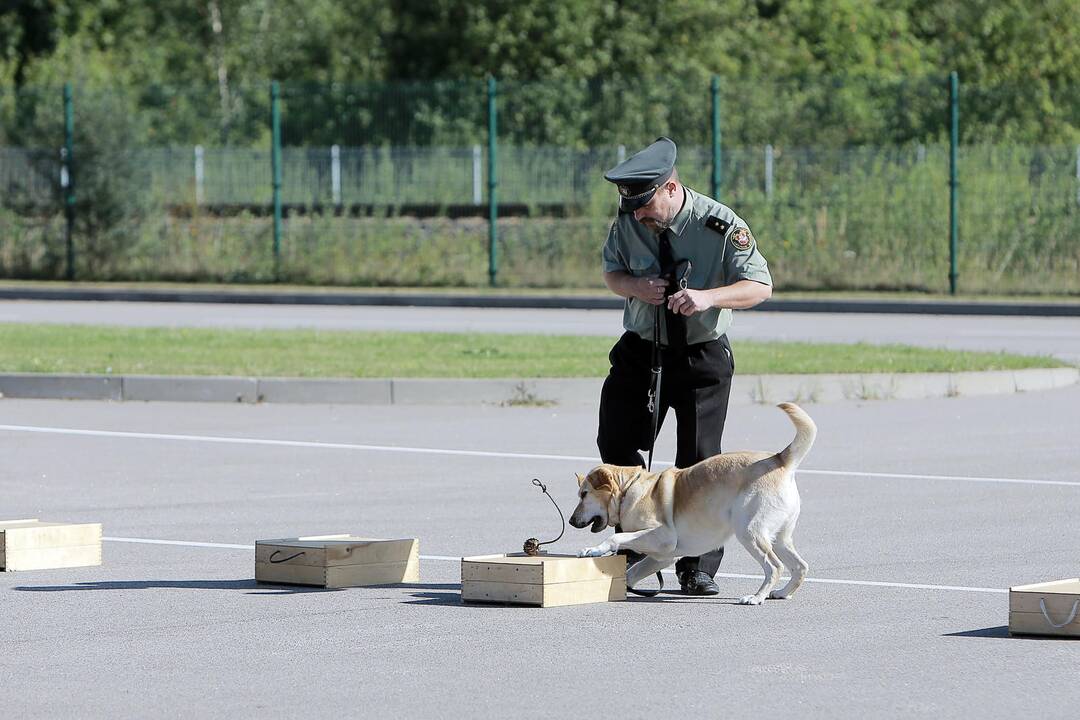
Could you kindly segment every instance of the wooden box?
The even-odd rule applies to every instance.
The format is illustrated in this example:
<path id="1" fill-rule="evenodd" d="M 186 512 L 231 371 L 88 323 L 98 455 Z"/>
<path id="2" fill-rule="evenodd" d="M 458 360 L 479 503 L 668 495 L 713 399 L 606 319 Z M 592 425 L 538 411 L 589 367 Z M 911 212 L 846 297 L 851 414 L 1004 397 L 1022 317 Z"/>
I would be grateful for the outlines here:
<path id="1" fill-rule="evenodd" d="M 626 600 L 626 556 L 616 555 L 592 558 L 580 558 L 569 555 L 543 554 L 536 556 L 515 553 L 502 555 L 479 556 L 462 558 L 461 571 L 461 596 L 463 602 L 502 603 L 549 607 Z"/>
<path id="2" fill-rule="evenodd" d="M 1080 577 L 1064 580 L 1011 587 L 1009 591 L 1009 634 L 1050 635 L 1080 637 Z"/>
<path id="3" fill-rule="evenodd" d="M 94 566 L 100 565 L 102 561 L 102 529 L 100 523 L 67 524 L 40 521 L 36 519 L 0 521 L 0 570 L 16 571 Z"/>
<path id="4" fill-rule="evenodd" d="M 256 541 L 256 549 L 255 581 L 271 583 L 310 585 L 332 588 L 419 582 L 419 542 L 416 538 L 387 540 L 355 537 L 348 534 L 340 534 Z"/>

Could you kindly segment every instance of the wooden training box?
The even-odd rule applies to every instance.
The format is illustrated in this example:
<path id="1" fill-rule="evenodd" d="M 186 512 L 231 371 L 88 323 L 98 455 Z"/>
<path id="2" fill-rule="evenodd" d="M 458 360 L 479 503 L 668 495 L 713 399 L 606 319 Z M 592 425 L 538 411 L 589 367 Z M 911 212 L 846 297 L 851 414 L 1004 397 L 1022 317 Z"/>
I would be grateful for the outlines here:
<path id="1" fill-rule="evenodd" d="M 257 582 L 309 585 L 331 588 L 409 583 L 419 582 L 419 542 L 416 538 L 387 540 L 355 537 L 348 534 L 329 535 L 257 541 L 255 547 L 256 560 L 255 577 Z"/>
<path id="2" fill-rule="evenodd" d="M 1080 577 L 1064 580 L 1011 587 L 1009 591 L 1009 634 L 1046 635 L 1080 637 Z"/>
<path id="3" fill-rule="evenodd" d="M 516 604 L 549 607 L 626 600 L 626 556 L 616 555 L 591 558 L 580 558 L 569 555 L 542 554 L 538 556 L 529 556 L 522 553 L 482 556 L 462 558 L 461 571 L 461 596 L 463 602 Z"/>
<path id="4" fill-rule="evenodd" d="M 102 563 L 102 528 L 100 523 L 67 524 L 40 521 L 35 519 L 0 521 L 0 571 L 15 571 L 97 566 Z"/>

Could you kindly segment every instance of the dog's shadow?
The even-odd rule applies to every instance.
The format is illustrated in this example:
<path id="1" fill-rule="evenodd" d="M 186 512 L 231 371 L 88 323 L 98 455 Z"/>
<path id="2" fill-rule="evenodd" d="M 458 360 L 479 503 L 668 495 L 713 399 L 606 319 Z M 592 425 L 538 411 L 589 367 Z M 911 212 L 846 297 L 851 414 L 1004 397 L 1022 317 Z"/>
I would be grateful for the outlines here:
<path id="1" fill-rule="evenodd" d="M 413 599 L 403 600 L 402 603 L 412 605 L 456 607 L 468 607 L 468 604 L 461 602 L 460 583 L 445 583 L 447 584 L 426 586 L 430 589 L 435 590 L 439 589 L 454 590 L 449 592 L 414 592 L 410 594 Z"/>
<path id="2" fill-rule="evenodd" d="M 716 596 L 694 596 L 679 594 L 662 592 L 660 595 L 652 597 L 638 596 L 628 593 L 626 600 L 638 603 L 663 603 L 694 604 L 704 604 L 739 605 L 738 598 L 728 598 Z"/>

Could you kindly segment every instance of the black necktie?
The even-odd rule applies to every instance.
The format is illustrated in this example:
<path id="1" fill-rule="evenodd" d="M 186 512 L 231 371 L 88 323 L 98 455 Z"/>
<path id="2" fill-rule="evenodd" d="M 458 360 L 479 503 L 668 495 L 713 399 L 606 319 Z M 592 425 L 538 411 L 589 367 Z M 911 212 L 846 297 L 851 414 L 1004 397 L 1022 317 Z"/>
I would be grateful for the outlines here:
<path id="1" fill-rule="evenodd" d="M 677 271 L 670 241 L 670 230 L 664 229 L 659 236 L 659 259 L 662 275 L 669 283 L 665 291 L 665 299 L 679 290 L 677 278 Z M 686 345 L 686 316 L 673 312 L 665 306 L 665 316 L 667 331 L 668 345 L 672 347 L 682 347 Z"/>

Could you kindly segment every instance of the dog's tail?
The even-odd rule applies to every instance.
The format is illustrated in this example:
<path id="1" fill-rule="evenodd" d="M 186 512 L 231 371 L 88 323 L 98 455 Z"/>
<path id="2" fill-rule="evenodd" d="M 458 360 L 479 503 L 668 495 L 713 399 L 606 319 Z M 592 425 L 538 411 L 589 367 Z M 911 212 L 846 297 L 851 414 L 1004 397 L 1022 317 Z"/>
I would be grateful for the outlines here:
<path id="1" fill-rule="evenodd" d="M 796 429 L 796 435 L 792 442 L 778 454 L 783 465 L 794 470 L 810 450 L 816 437 L 817 431 L 816 425 L 807 413 L 794 403 L 784 402 L 777 406 L 788 414 Z"/>

